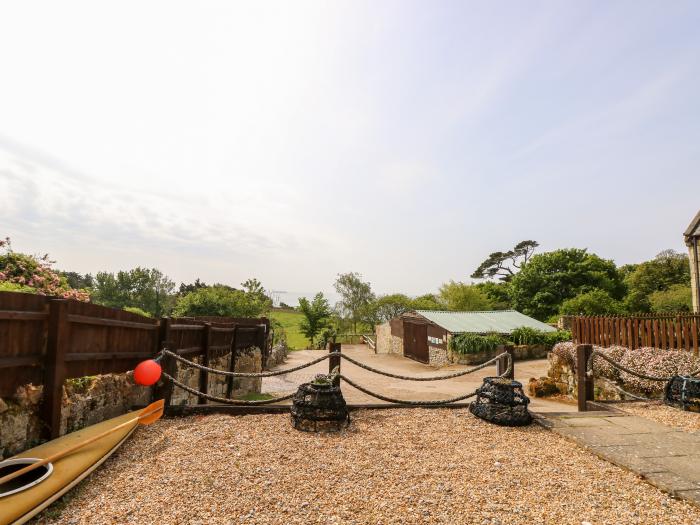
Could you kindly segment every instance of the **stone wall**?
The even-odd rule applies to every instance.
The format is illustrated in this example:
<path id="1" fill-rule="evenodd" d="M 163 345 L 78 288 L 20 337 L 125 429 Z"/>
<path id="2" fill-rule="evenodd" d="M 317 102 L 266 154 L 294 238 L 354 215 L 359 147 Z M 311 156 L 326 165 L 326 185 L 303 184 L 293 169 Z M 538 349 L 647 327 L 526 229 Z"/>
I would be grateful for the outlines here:
<path id="1" fill-rule="evenodd" d="M 128 412 L 133 406 L 146 405 L 151 401 L 152 391 L 151 387 L 142 387 L 134 384 L 132 373 L 99 375 L 67 380 L 64 384 L 60 428 L 61 435 L 83 428 Z M 39 416 L 42 393 L 42 386 L 25 385 L 18 388 L 12 398 L 0 399 L 0 458 L 6 458 L 41 443 L 43 423 Z M 253 347 L 246 350 L 239 350 L 235 368 L 235 372 L 260 372 L 262 368 L 262 354 L 258 348 Z M 233 382 L 233 396 L 239 396 L 261 391 L 262 378 L 235 378 Z M 195 389 L 199 389 L 199 370 L 179 364 L 177 379 Z M 212 395 L 226 397 L 227 377 L 215 374 L 209 374 L 208 388 Z M 171 404 L 197 404 L 198 398 L 174 386 Z M 230 364 L 230 353 L 211 360 L 210 367 L 228 371 Z M 201 362 L 201 356 L 192 361 Z"/>
<path id="2" fill-rule="evenodd" d="M 235 372 L 258 372 L 262 371 L 262 355 L 260 349 L 256 347 L 252 347 L 246 350 L 239 350 L 235 362 Z M 233 378 L 233 396 L 242 396 L 251 393 L 260 393 L 262 385 L 262 378 L 258 377 L 254 378 Z"/>
<path id="3" fill-rule="evenodd" d="M 548 355 L 549 367 L 548 376 L 554 383 L 560 393 L 571 397 L 577 399 L 577 378 L 576 373 L 565 359 L 551 352 Z M 619 392 L 610 387 L 603 381 L 596 381 L 594 388 L 594 399 L 599 400 L 621 400 Z"/>
<path id="4" fill-rule="evenodd" d="M 456 352 L 449 351 L 448 356 L 449 362 L 453 363 L 469 365 L 476 365 L 481 364 L 495 357 L 504 351 L 502 347 L 499 347 L 494 350 L 489 352 L 472 353 L 468 354 L 460 354 Z M 550 348 L 542 345 L 518 345 L 513 347 L 514 360 L 519 361 L 533 359 L 542 359 L 547 358 Z"/>
<path id="5" fill-rule="evenodd" d="M 266 365 L 266 369 L 271 369 L 279 365 L 284 363 L 286 361 L 289 350 L 286 342 L 282 341 L 274 346 L 271 350 L 270 354 L 268 357 Z"/>
<path id="6" fill-rule="evenodd" d="M 403 355 L 403 338 L 393 333 L 392 332 L 392 327 L 390 321 L 376 326 L 376 353 L 381 354 L 394 354 Z"/>
<path id="7" fill-rule="evenodd" d="M 438 367 L 444 366 L 450 364 L 448 356 L 448 349 L 429 345 L 429 364 L 433 366 Z"/>
<path id="8" fill-rule="evenodd" d="M 237 351 L 234 372 L 262 372 L 262 354 L 260 349 L 256 347 Z M 233 378 L 233 397 L 243 396 L 252 393 L 261 393 L 262 378 Z M 199 390 L 199 383 L 200 371 L 194 367 L 178 364 L 177 380 L 194 389 Z M 225 397 L 227 392 L 227 376 L 210 373 L 208 377 L 208 390 L 211 395 Z M 174 386 L 171 398 L 171 405 L 198 404 L 198 396 Z M 231 353 L 229 353 L 211 360 L 210 367 L 221 370 L 229 370 Z M 202 357 L 198 356 L 190 360 L 198 363 L 202 363 Z"/>
<path id="9" fill-rule="evenodd" d="M 64 383 L 60 429 L 60 433 L 65 434 L 122 414 L 130 410 L 132 406 L 147 404 L 151 397 L 151 388 L 134 385 L 131 374 L 107 374 L 68 380 Z M 0 457 L 4 458 L 30 448 L 41 442 L 43 424 L 39 416 L 39 412 L 42 395 L 42 386 L 25 385 L 19 387 L 12 398 L 0 400 Z"/>

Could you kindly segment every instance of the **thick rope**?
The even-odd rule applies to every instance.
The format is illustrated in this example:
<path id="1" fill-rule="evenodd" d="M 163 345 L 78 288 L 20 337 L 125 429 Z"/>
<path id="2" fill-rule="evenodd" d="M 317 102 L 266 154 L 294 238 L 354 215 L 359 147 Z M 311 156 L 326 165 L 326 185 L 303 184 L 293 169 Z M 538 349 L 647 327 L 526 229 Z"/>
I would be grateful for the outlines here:
<path id="1" fill-rule="evenodd" d="M 627 391 L 618 386 L 617 384 L 612 381 L 607 379 L 608 378 L 601 377 L 601 379 L 609 386 L 615 390 L 619 393 L 630 397 L 637 400 L 646 401 L 656 401 L 659 399 L 654 399 L 634 394 Z"/>
<path id="2" fill-rule="evenodd" d="M 507 357 L 508 365 L 506 372 L 502 375 L 509 375 L 512 369 L 512 356 L 507 352 L 502 353 L 486 362 L 473 368 L 441 376 L 424 377 L 404 376 L 383 371 L 364 364 L 344 354 L 337 352 L 326 354 L 318 358 L 298 366 L 284 370 L 255 373 L 234 372 L 215 369 L 189 360 L 169 350 L 165 349 L 161 351 L 161 355 L 168 355 L 180 362 L 188 366 L 211 373 L 229 377 L 244 377 L 251 378 L 276 376 L 294 372 L 309 367 L 333 356 L 339 356 L 345 359 L 359 367 L 378 374 L 402 380 L 417 381 L 430 381 L 443 380 L 463 376 L 483 369 L 498 361 L 501 357 Z"/>
<path id="3" fill-rule="evenodd" d="M 477 394 L 477 390 L 464 395 L 442 400 L 432 401 L 417 401 L 396 399 L 373 392 L 359 385 L 342 374 L 339 377 L 353 387 L 366 394 L 373 397 L 387 402 L 405 405 L 426 406 L 436 406 L 448 404 L 469 398 Z"/>
<path id="4" fill-rule="evenodd" d="M 293 368 L 277 371 L 272 371 L 256 373 L 235 372 L 227 371 L 211 368 L 206 366 L 189 360 L 171 351 L 164 349 L 162 353 L 169 356 L 186 365 L 211 373 L 229 377 L 244 377 L 248 378 L 269 377 L 281 375 L 297 371 L 321 362 L 334 354 L 328 353 L 318 358 Z"/>
<path id="5" fill-rule="evenodd" d="M 497 361 L 502 357 L 507 357 L 508 365 L 506 371 L 502 373 L 501 377 L 510 375 L 513 363 L 512 357 L 509 353 L 505 352 L 480 365 L 470 369 L 442 376 L 430 377 L 415 377 L 393 374 L 373 368 L 338 352 L 325 354 L 317 359 L 294 368 L 276 372 L 254 373 L 238 373 L 213 369 L 186 359 L 164 348 L 160 355 L 168 355 L 183 363 L 208 372 L 233 377 L 266 377 L 284 374 L 305 368 L 334 356 L 343 357 L 352 363 L 360 367 L 379 374 L 398 379 L 420 381 L 432 381 L 453 378 L 472 373 L 483 369 Z M 388 402 L 406 405 L 425 406 L 439 406 L 467 399 L 477 394 L 477 390 L 467 394 L 443 400 L 431 401 L 417 401 L 396 399 L 373 392 L 359 385 L 338 372 L 338 366 L 332 372 L 333 379 L 338 378 L 342 379 L 355 388 L 368 395 Z M 292 398 L 294 393 L 270 399 L 250 401 L 225 398 L 203 393 L 178 381 L 166 372 L 162 372 L 162 376 L 176 386 L 192 394 L 214 402 L 235 405 L 261 405 L 274 403 Z"/>
<path id="6" fill-rule="evenodd" d="M 454 378 L 466 375 L 483 369 L 498 361 L 501 357 L 508 356 L 508 367 L 506 371 L 503 375 L 509 375 L 512 368 L 512 356 L 507 352 L 505 352 L 482 364 L 470 369 L 441 376 L 422 377 L 406 376 L 391 373 L 374 368 L 346 355 L 341 353 L 340 356 L 355 365 L 368 371 L 389 377 L 403 380 L 416 381 L 434 381 Z"/>
<path id="7" fill-rule="evenodd" d="M 637 372 L 626 367 L 598 350 L 594 350 L 589 357 L 587 364 L 587 370 L 586 372 L 589 377 L 593 377 L 593 361 L 595 357 L 600 357 L 615 367 L 631 375 L 644 379 L 653 381 L 668 382 L 672 377 L 667 377 L 651 376 Z M 690 377 L 700 374 L 700 369 L 697 369 L 689 374 Z"/>
<path id="8" fill-rule="evenodd" d="M 162 376 L 172 382 L 176 386 L 192 394 L 215 402 L 234 405 L 261 405 L 270 404 L 289 399 L 293 397 L 294 393 L 274 398 L 262 400 L 238 400 L 227 398 L 225 398 L 203 393 L 180 382 L 165 372 L 162 372 Z"/>

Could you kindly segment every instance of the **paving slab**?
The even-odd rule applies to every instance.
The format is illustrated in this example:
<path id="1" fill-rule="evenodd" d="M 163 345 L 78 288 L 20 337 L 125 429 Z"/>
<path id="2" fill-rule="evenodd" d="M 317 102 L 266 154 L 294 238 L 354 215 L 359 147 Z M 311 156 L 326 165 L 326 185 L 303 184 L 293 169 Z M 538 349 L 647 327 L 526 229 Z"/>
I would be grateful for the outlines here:
<path id="1" fill-rule="evenodd" d="M 539 414 L 536 420 L 541 425 L 589 450 L 602 458 L 637 474 L 653 485 L 675 497 L 682 498 L 700 507 L 700 436 L 695 433 L 684 432 L 638 416 L 628 415 L 582 412 L 578 418 L 570 414 Z"/>

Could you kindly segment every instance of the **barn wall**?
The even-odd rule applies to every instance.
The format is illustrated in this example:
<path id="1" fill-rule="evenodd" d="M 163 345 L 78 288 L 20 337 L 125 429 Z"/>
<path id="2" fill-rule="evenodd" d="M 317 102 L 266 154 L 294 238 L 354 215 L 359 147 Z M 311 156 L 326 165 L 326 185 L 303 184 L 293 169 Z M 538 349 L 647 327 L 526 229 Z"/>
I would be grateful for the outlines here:
<path id="1" fill-rule="evenodd" d="M 449 364 L 447 341 L 448 332 L 443 328 L 432 323 L 428 323 L 428 338 L 429 364 L 438 367 Z"/>
<path id="2" fill-rule="evenodd" d="M 376 326 L 377 346 L 377 353 L 392 354 L 403 355 L 403 324 L 401 319 L 392 319 L 392 320 Z"/>

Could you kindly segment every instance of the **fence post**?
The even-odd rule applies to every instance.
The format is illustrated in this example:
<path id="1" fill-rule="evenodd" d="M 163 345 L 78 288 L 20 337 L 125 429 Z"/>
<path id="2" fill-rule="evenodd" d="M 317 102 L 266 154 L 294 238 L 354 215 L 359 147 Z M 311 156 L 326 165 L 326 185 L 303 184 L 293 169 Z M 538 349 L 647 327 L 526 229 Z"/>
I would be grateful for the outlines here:
<path id="1" fill-rule="evenodd" d="M 49 312 L 46 363 L 44 378 L 42 414 L 44 422 L 48 425 L 48 434 L 51 439 L 57 438 L 60 434 L 61 411 L 63 390 L 63 386 L 66 376 L 65 356 L 69 345 L 70 328 L 67 309 L 68 301 L 56 299 L 49 302 Z"/>
<path id="2" fill-rule="evenodd" d="M 238 325 L 234 325 L 231 346 L 231 351 L 229 371 L 234 373 L 235 369 L 235 365 L 237 346 L 237 333 Z M 226 397 L 231 398 L 233 392 L 234 386 L 234 378 L 230 376 L 227 377 L 227 382 Z"/>
<path id="3" fill-rule="evenodd" d="M 203 352 L 202 357 L 202 365 L 209 367 L 210 365 L 211 328 L 211 323 L 205 322 L 202 334 L 202 348 Z M 208 372 L 204 370 L 200 370 L 199 379 L 199 391 L 205 394 L 208 394 L 208 382 L 209 376 Z M 198 402 L 200 404 L 207 404 L 207 399 L 200 396 Z"/>
<path id="4" fill-rule="evenodd" d="M 341 364 L 341 360 L 340 356 L 332 356 L 328 358 L 329 373 L 330 375 L 337 366 L 338 371 L 340 371 Z M 329 353 L 341 353 L 341 343 L 329 342 Z"/>
<path id="5" fill-rule="evenodd" d="M 588 377 L 587 372 L 587 364 L 593 349 L 592 345 L 588 344 L 584 344 L 576 346 L 576 363 L 577 385 L 577 393 L 578 411 L 587 411 L 587 401 L 594 401 L 594 382 L 592 377 Z"/>
<path id="6" fill-rule="evenodd" d="M 173 388 L 173 383 L 163 378 L 156 384 L 153 390 L 153 400 L 163 399 L 167 408 L 170 404 Z M 159 350 L 167 348 L 173 352 L 173 348 L 169 348 L 170 344 L 170 329 L 171 319 L 167 317 L 160 318 L 158 341 Z M 163 371 L 175 378 L 177 373 L 177 366 L 175 361 L 171 356 L 164 355 L 161 360 L 161 364 Z"/>
<path id="7" fill-rule="evenodd" d="M 514 347 L 511 345 L 501 345 L 501 353 L 506 352 L 510 355 L 512 367 L 510 373 L 505 377 L 512 380 L 514 379 L 515 360 L 514 355 Z M 500 357 L 496 363 L 496 375 L 501 376 L 507 370 L 508 366 L 508 359 L 504 356 Z"/>

